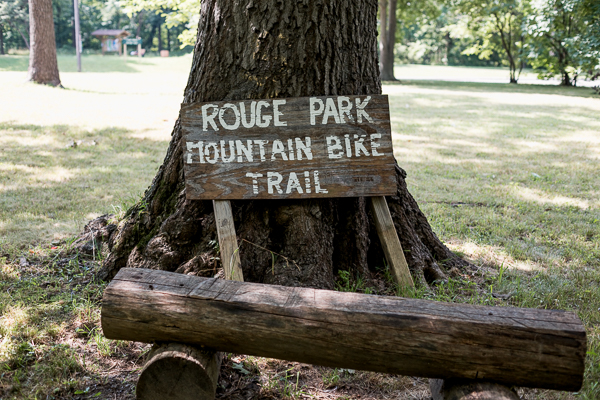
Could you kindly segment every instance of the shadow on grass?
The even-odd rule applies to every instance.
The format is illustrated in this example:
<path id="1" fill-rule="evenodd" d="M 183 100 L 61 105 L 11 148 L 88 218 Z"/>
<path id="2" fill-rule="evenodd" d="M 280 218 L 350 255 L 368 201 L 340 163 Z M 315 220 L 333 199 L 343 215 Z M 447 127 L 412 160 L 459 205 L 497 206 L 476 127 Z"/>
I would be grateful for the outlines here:
<path id="1" fill-rule="evenodd" d="M 455 81 L 425 80 L 415 80 L 406 79 L 399 81 L 392 81 L 384 82 L 384 85 L 394 86 L 401 85 L 417 86 L 423 88 L 456 91 L 485 92 L 519 93 L 540 94 L 555 95 L 590 98 L 594 98 L 600 100 L 600 96 L 594 93 L 594 89 L 587 87 L 567 87 L 556 85 L 520 84 L 498 83 L 467 82 Z"/>
<path id="2" fill-rule="evenodd" d="M 29 58 L 26 56 L 20 56 L 4 55 L 0 57 L 0 71 L 28 71 Z"/>
<path id="3" fill-rule="evenodd" d="M 88 131 L 75 126 L 61 125 L 49 127 L 22 124 L 0 123 L 0 145 L 2 157 L 0 172 L 0 236 L 5 244 L 23 247 L 58 237 L 66 237 L 76 234 L 86 221 L 95 215 L 122 212 L 136 201 L 150 183 L 165 153 L 168 143 L 132 137 L 133 132 L 122 128 L 99 129 Z"/>
<path id="4" fill-rule="evenodd" d="M 125 58 L 112 55 L 100 56 L 102 55 L 91 55 L 82 57 L 82 68 L 83 72 L 105 73 L 118 72 L 138 73 L 142 71 L 137 66 L 148 65 L 154 64 L 147 60 L 134 57 L 129 57 Z M 29 57 L 25 55 L 6 55 L 0 57 L 0 71 L 6 71 L 27 72 L 29 63 Z M 77 61 L 75 55 L 58 55 L 59 73 L 63 72 L 68 73 L 73 72 L 77 72 Z"/>

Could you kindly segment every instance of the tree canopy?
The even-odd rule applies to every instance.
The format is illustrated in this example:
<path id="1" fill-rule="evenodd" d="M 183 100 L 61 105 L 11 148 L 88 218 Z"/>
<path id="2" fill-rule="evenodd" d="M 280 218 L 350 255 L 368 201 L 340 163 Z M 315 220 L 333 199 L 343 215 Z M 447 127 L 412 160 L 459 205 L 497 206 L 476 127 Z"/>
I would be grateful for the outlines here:
<path id="1" fill-rule="evenodd" d="M 379 30 L 388 29 L 386 43 L 392 43 L 381 57 L 387 61 L 387 70 L 393 78 L 393 64 L 404 63 L 509 67 L 509 82 L 517 83 L 522 68 L 533 68 L 541 78 L 559 77 L 563 85 L 576 85 L 579 79 L 596 79 L 600 73 L 600 1 L 591 0 L 381 0 L 380 7 L 386 6 L 384 23 L 380 21 Z M 167 49 L 173 52 L 190 52 L 196 38 L 200 0 L 80 0 L 81 31 L 84 52 L 100 51 L 100 41 L 91 35 L 94 30 L 103 28 L 128 30 L 132 35 L 142 37 L 144 48 L 149 52 Z M 0 54 L 8 50 L 29 48 L 28 2 L 24 0 L 0 0 Z M 61 52 L 74 52 L 73 5 L 72 0 L 52 0 L 57 50 Z M 395 20 L 395 35 L 388 33 Z M 390 9 L 395 4 L 395 12 Z"/>

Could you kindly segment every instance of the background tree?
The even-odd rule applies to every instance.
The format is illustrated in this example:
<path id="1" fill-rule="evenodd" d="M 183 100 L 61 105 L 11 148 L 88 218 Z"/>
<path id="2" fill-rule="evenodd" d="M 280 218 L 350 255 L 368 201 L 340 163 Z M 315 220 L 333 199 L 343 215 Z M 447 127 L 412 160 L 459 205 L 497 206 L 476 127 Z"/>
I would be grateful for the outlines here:
<path id="1" fill-rule="evenodd" d="M 575 86 L 578 76 L 590 69 L 598 65 L 598 57 L 593 52 L 594 43 L 598 43 L 598 30 L 594 31 L 594 26 L 597 26 L 597 17 L 594 17 L 594 11 L 597 11 L 597 3 L 590 0 L 533 0 L 532 5 L 532 11 L 528 19 L 528 29 L 532 39 L 529 47 L 531 64 L 539 73 L 540 77 L 549 77 L 560 76 L 562 86 Z"/>
<path id="2" fill-rule="evenodd" d="M 319 95 L 376 94 L 381 92 L 378 67 L 376 26 L 377 4 L 376 0 L 316 0 L 304 3 L 273 0 L 204 0 L 202 4 L 197 42 L 189 78 L 184 95 L 184 103 Z M 368 279 L 379 268 L 383 272 L 384 260 L 380 243 L 364 198 L 267 201 L 233 201 L 232 205 L 240 246 L 240 254 L 244 278 L 249 281 L 296 286 L 334 288 L 334 278 L 341 269 Z M 182 129 L 177 121 L 164 162 L 141 201 L 130 209 L 116 227 L 111 225 L 104 230 L 110 250 L 99 276 L 110 280 L 121 267 L 141 267 L 208 275 L 214 275 L 216 231 L 211 201 L 190 201 L 185 198 L 183 175 Z M 444 270 L 467 265 L 439 241 L 405 185 L 406 173 L 398 166 L 396 194 L 388 198 L 391 212 L 411 269 L 416 280 L 424 285 L 446 277 Z M 293 265 L 280 256 L 274 261 L 272 252 L 285 256 Z"/>
<path id="3" fill-rule="evenodd" d="M 25 48 L 29 49 L 29 41 L 26 35 L 29 31 L 29 27 L 28 4 L 26 0 L 0 0 L 0 25 L 2 25 L 4 44 L 9 48 L 16 48 L 23 43 Z"/>
<path id="4" fill-rule="evenodd" d="M 127 14 L 131 16 L 143 11 L 147 11 L 151 12 L 156 16 L 150 17 L 154 35 L 162 32 L 157 26 L 158 20 L 165 24 L 169 33 L 173 27 L 177 27 L 177 36 L 181 48 L 194 45 L 197 34 L 197 29 L 200 6 L 200 0 L 122 0 L 120 3 Z"/>
<path id="5" fill-rule="evenodd" d="M 454 5 L 461 12 L 469 17 L 468 25 L 478 39 L 470 48 L 464 50 L 464 54 L 475 54 L 485 60 L 495 53 L 503 55 L 503 61 L 509 68 L 509 82 L 516 84 L 521 71 L 526 61 L 524 49 L 526 32 L 525 28 L 528 0 L 457 0 Z"/>
<path id="6" fill-rule="evenodd" d="M 30 50 L 28 76 L 28 80 L 38 83 L 56 86 L 60 86 L 60 81 L 57 62 L 55 36 L 53 19 L 52 4 L 52 0 L 29 0 L 30 30 Z"/>
<path id="7" fill-rule="evenodd" d="M 388 81 L 392 81 L 396 80 L 394 76 L 394 53 L 396 38 L 396 32 L 397 18 L 396 14 L 397 8 L 397 0 L 379 0 L 380 30 L 379 39 L 380 59 L 380 72 L 381 80 Z"/>

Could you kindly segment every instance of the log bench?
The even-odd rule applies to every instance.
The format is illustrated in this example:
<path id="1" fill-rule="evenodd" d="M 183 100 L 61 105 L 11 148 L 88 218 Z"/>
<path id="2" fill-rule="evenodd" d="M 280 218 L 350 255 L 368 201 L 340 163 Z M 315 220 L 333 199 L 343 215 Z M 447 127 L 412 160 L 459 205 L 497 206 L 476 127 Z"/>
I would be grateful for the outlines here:
<path id="1" fill-rule="evenodd" d="M 101 321 L 106 338 L 150 343 L 175 342 L 220 351 L 282 359 L 331 367 L 346 368 L 450 380 L 469 380 L 491 382 L 512 386 L 578 391 L 582 385 L 586 350 L 586 332 L 576 313 L 564 311 L 480 306 L 302 288 L 285 287 L 188 276 L 156 270 L 122 268 L 106 289 L 103 297 Z M 214 388 L 216 376 L 206 373 L 208 381 L 199 386 Z"/>

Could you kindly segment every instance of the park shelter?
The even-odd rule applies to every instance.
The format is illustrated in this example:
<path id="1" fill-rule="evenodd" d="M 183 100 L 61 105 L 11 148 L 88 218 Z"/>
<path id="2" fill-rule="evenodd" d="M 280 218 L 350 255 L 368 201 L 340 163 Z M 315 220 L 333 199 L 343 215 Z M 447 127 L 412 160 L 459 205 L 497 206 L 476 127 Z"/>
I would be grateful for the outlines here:
<path id="1" fill-rule="evenodd" d="M 121 55 L 122 53 L 122 40 L 131 34 L 125 30 L 119 29 L 100 29 L 92 32 L 92 36 L 95 36 L 99 38 L 101 42 L 102 54 L 104 54 L 107 52 L 115 52 Z"/>

